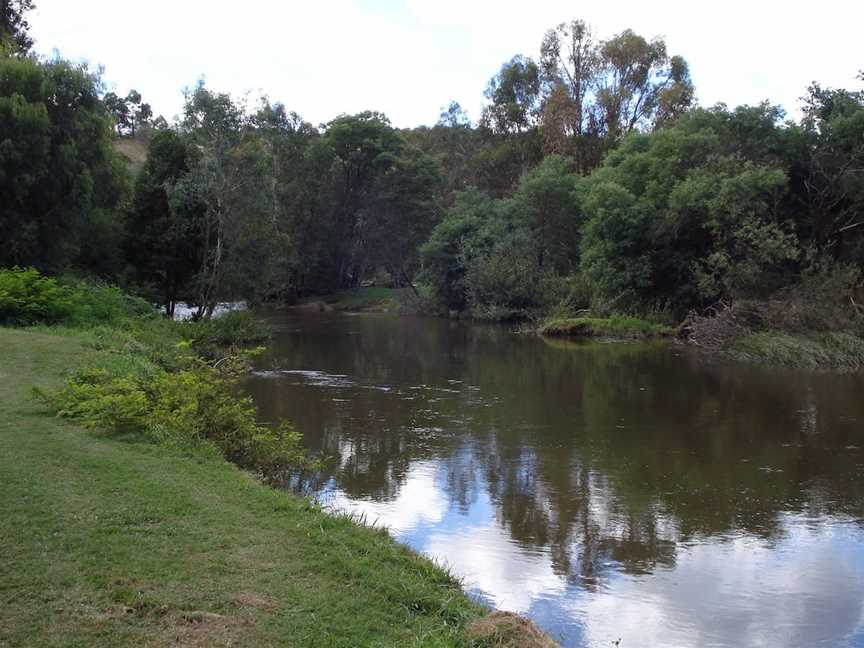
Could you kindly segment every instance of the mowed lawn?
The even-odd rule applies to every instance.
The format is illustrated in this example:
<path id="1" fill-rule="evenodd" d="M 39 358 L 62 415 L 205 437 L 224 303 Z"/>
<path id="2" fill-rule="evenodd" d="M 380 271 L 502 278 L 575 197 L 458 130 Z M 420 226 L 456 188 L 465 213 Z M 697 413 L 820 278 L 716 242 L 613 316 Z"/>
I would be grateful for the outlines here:
<path id="1" fill-rule="evenodd" d="M 385 532 L 358 527 L 345 519 L 324 515 L 304 500 L 271 490 L 230 464 L 180 456 L 140 440 L 112 438 L 83 430 L 50 414 L 31 395 L 32 386 L 48 388 L 59 385 L 65 372 L 89 362 L 96 353 L 74 337 L 0 328 L 0 646 L 123 646 L 127 645 L 250 646 L 465 646 L 464 625 L 485 611 L 467 600 L 457 584 L 442 571 L 393 541 Z"/>

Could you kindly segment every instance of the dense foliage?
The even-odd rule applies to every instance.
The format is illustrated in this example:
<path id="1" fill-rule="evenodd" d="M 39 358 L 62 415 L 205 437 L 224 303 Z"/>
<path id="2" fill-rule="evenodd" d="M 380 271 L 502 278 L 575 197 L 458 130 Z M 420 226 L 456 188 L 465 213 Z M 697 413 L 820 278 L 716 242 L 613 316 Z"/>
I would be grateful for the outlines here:
<path id="1" fill-rule="evenodd" d="M 0 56 L 0 223 L 0 266 L 31 265 L 53 272 L 75 265 L 100 273 L 110 270 L 118 255 L 122 231 L 121 203 L 126 185 L 126 172 L 112 151 L 110 119 L 100 98 L 99 79 L 85 67 L 58 60 L 39 62 L 31 59 Z"/>
<path id="2" fill-rule="evenodd" d="M 246 372 L 250 345 L 267 340 L 268 333 L 249 312 L 233 312 L 207 322 L 174 322 L 160 317 L 150 305 L 111 286 L 45 277 L 34 269 L 0 270 L 0 324 L 23 325 L 50 324 L 64 326 L 71 334 L 82 335 L 87 344 L 105 352 L 101 364 L 76 373 L 61 390 L 40 396 L 61 416 L 73 418 L 90 427 L 113 433 L 137 433 L 161 444 L 188 451 L 225 457 L 260 470 L 273 471 L 315 465 L 305 457 L 299 434 L 287 423 L 275 428 L 259 424 L 252 400 L 237 396 L 238 381 Z"/>
<path id="3" fill-rule="evenodd" d="M 262 425 L 257 421 L 255 407 L 250 398 L 240 398 L 235 395 L 238 372 L 223 364 L 217 369 L 200 362 L 177 372 L 159 370 L 146 375 L 130 374 L 116 376 L 103 369 L 92 369 L 79 372 L 61 389 L 44 398 L 60 416 L 76 419 L 85 426 L 114 433 L 140 433 L 160 444 L 180 450 L 226 457 L 239 463 L 267 471 L 311 466 L 302 447 L 300 434 L 287 422 L 275 428 Z"/>
<path id="4" fill-rule="evenodd" d="M 698 108 L 686 61 L 669 53 L 662 39 L 647 39 L 628 30 L 603 40 L 579 19 L 550 29 L 540 43 L 538 59 L 518 55 L 505 62 L 486 87 L 486 105 L 476 126 L 457 103 L 450 103 L 435 126 L 398 131 L 378 112 L 343 115 L 317 128 L 266 97 L 255 103 L 210 90 L 202 81 L 186 92 L 183 114 L 171 127 L 161 118 L 150 124 L 151 111 L 138 92 L 104 94 L 100 79 L 85 67 L 7 52 L 0 61 L 0 266 L 31 266 L 54 273 L 70 268 L 113 281 L 172 312 L 179 301 L 197 306 L 197 317 L 209 319 L 220 300 L 284 301 L 372 285 L 413 289 L 418 303 L 430 310 L 501 319 L 592 309 L 594 315 L 664 313 L 667 319 L 736 299 L 765 299 L 819 276 L 833 275 L 834 301 L 852 304 L 864 257 L 864 92 L 811 86 L 803 100 L 803 118 L 786 122 L 780 109 L 770 105 Z M 116 136 L 148 143 L 148 156 L 131 184 L 110 143 L 115 128 Z M 25 2 L 3 19 L 26 37 Z"/>

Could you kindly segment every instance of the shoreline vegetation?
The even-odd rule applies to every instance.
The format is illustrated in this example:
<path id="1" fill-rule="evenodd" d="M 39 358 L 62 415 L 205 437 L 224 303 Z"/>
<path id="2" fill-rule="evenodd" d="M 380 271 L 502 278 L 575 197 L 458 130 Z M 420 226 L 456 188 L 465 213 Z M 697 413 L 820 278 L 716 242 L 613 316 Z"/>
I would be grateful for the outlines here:
<path id="1" fill-rule="evenodd" d="M 797 117 L 770 103 L 700 106 L 685 56 L 670 52 L 663 38 L 622 31 L 604 36 L 578 17 L 537 34 L 536 56 L 515 55 L 493 71 L 478 119 L 472 119 L 456 101 L 445 106 L 435 124 L 402 129 L 377 110 L 342 115 L 316 126 L 278 101 L 237 97 L 199 81 L 184 92 L 183 108 L 172 122 L 157 115 L 138 91 L 107 92 L 97 67 L 32 54 L 26 16 L 34 2 L 23 0 L 3 9 L 12 32 L 0 34 L 0 132 L 11 133 L 0 150 L 1 268 L 32 267 L 52 277 L 69 272 L 110 282 L 173 315 L 177 304 L 191 304 L 204 321 L 225 301 L 313 311 L 402 312 L 502 322 L 541 322 L 548 335 L 620 337 L 666 336 L 662 326 L 681 324 L 680 336 L 700 348 L 775 363 L 856 367 L 855 342 L 824 334 L 864 337 L 864 71 L 849 70 L 850 87 L 831 88 L 814 81 L 802 91 Z M 714 329 L 727 325 L 727 306 L 738 309 L 761 303 L 759 318 L 738 317 L 732 334 L 715 343 Z"/>
<path id="2" fill-rule="evenodd" d="M 235 311 L 213 320 L 192 323 L 167 320 L 148 305 L 109 286 L 43 277 L 32 270 L 0 271 L 0 488 L 7 506 L 0 522 L 2 587 L 5 597 L 0 644 L 61 643 L 65 645 L 216 645 L 253 646 L 292 643 L 309 647 L 405 645 L 478 648 L 497 646 L 555 646 L 532 622 L 504 613 L 494 613 L 468 597 L 449 572 L 394 540 L 385 529 L 367 527 L 348 514 L 325 511 L 312 501 L 267 486 L 269 471 L 316 469 L 325 458 L 308 458 L 290 424 L 274 430 L 258 424 L 251 403 L 234 392 L 236 373 L 244 370 L 243 354 L 269 337 L 250 312 Z"/>
<path id="3" fill-rule="evenodd" d="M 135 90 L 109 92 L 99 66 L 33 53 L 28 19 L 34 0 L 18 0 L 0 5 L 0 484 L 8 513 L 0 517 L 1 643 L 251 645 L 295 642 L 304 646 L 527 646 L 542 633 L 514 616 L 485 616 L 447 573 L 388 538 L 253 480 L 293 470 L 314 470 L 328 458 L 308 455 L 292 425 L 262 425 L 251 400 L 238 396 L 238 381 L 269 336 L 250 311 L 214 317 L 221 302 L 303 310 L 421 314 L 531 325 L 562 348 L 584 337 L 635 339 L 674 337 L 706 352 L 752 362 L 852 370 L 864 368 L 864 128 L 864 70 L 850 88 L 806 87 L 797 119 L 773 104 L 700 106 L 686 59 L 669 51 L 664 39 L 627 30 L 602 36 L 584 20 L 572 19 L 537 35 L 537 56 L 514 55 L 492 73 L 478 120 L 451 101 L 435 124 L 400 129 L 381 112 L 367 110 L 315 125 L 279 101 L 233 96 L 200 80 L 184 90 L 181 113 L 169 123 Z M 174 322 L 179 304 L 193 307 L 196 321 Z"/>
<path id="4" fill-rule="evenodd" d="M 549 320 L 541 324 L 538 330 L 539 335 L 551 337 L 580 338 L 595 337 L 617 339 L 647 339 L 652 338 L 671 337 L 675 335 L 675 330 L 669 326 L 653 323 L 633 317 L 617 316 L 601 318 L 583 316 L 572 318 L 557 318 Z"/>
<path id="5" fill-rule="evenodd" d="M 856 331 L 854 320 L 847 320 L 843 326 L 833 323 L 828 326 L 840 326 L 837 330 L 819 330 L 819 321 L 790 327 L 788 322 L 755 322 L 751 328 L 740 324 L 729 327 L 727 322 L 725 333 L 717 338 L 716 329 L 728 316 L 719 311 L 708 317 L 691 316 L 676 325 L 621 315 L 598 317 L 583 313 L 573 317 L 547 317 L 534 324 L 529 319 L 516 327 L 519 331 L 553 339 L 578 340 L 594 339 L 631 341 L 660 339 L 673 340 L 712 355 L 737 361 L 803 369 L 853 371 L 864 369 L 864 337 Z M 313 312 L 417 313 L 416 299 L 404 289 L 382 288 L 362 288 L 309 299 L 288 309 Z M 820 311 L 820 317 L 838 309 L 836 304 L 817 303 L 802 307 L 799 303 L 798 310 Z M 742 304 L 739 309 L 763 309 L 767 306 L 751 303 Z M 791 302 L 787 300 L 782 303 L 783 309 Z M 460 320 L 465 314 L 455 314 Z"/>

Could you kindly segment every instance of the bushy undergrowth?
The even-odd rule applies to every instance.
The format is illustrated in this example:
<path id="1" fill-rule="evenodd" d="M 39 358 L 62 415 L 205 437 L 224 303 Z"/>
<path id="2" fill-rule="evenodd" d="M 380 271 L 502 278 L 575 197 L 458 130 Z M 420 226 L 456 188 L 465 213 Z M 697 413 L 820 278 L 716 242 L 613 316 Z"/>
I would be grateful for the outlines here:
<path id="1" fill-rule="evenodd" d="M 28 325 L 40 322 L 52 323 L 60 321 L 68 316 L 71 310 L 72 302 L 70 291 L 52 278 L 43 277 L 37 270 L 14 268 L 10 270 L 0 270 L 0 323 L 12 325 Z"/>
<path id="2" fill-rule="evenodd" d="M 236 384 L 243 370 L 241 359 L 231 357 L 216 368 L 200 360 L 190 361 L 188 368 L 173 372 L 161 370 L 145 375 L 127 374 L 118 376 L 103 368 L 87 369 L 75 374 L 64 387 L 50 394 L 38 393 L 59 415 L 76 420 L 86 427 L 113 433 L 142 434 L 151 440 L 172 448 L 215 456 L 222 455 L 238 463 L 267 471 L 297 467 L 313 467 L 314 463 L 308 460 L 302 447 L 300 434 L 286 422 L 278 427 L 267 427 L 257 422 L 254 405 L 250 399 L 236 396 Z"/>
<path id="3" fill-rule="evenodd" d="M 96 365 L 74 374 L 62 389 L 38 395 L 61 416 L 71 418 L 88 427 L 111 433 L 137 433 L 163 445 L 208 456 L 223 456 L 238 463 L 267 471 L 298 467 L 315 467 L 302 450 L 300 434 L 288 424 L 273 428 L 258 423 L 252 399 L 237 396 L 237 383 L 248 366 L 249 346 L 265 341 L 271 333 L 249 312 L 232 312 L 212 321 L 177 322 L 164 318 L 147 302 L 125 294 L 116 287 L 80 280 L 60 280 L 42 276 L 36 269 L 0 270 L 0 324 L 51 327 L 51 332 L 77 336 L 88 346 L 101 352 L 95 356 Z"/>
<path id="4" fill-rule="evenodd" d="M 23 326 L 38 324 L 64 324 L 74 327 L 84 327 L 100 325 L 124 326 L 135 320 L 158 318 L 158 314 L 152 306 L 143 300 L 129 295 L 114 286 L 69 278 L 59 279 L 44 276 L 33 268 L 0 269 L 0 324 Z"/>
<path id="5" fill-rule="evenodd" d="M 836 266 L 803 277 L 796 285 L 784 288 L 765 300 L 739 300 L 730 304 L 721 304 L 703 314 L 692 313 L 681 327 L 689 342 L 710 351 L 719 352 L 738 359 L 805 368 L 859 369 L 864 366 L 864 313 L 851 295 L 860 276 L 858 269 Z"/>
<path id="6" fill-rule="evenodd" d="M 214 358 L 227 349 L 234 349 L 265 342 L 271 335 L 270 329 L 249 311 L 231 311 L 214 319 L 191 322 L 183 322 L 179 329 L 183 336 L 198 353 L 206 357 Z"/>

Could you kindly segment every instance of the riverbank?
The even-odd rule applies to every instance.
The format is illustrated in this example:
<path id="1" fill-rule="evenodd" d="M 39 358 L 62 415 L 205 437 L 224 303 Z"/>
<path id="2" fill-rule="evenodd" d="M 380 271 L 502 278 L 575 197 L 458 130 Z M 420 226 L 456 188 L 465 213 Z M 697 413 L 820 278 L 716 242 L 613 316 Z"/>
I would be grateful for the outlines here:
<path id="1" fill-rule="evenodd" d="M 820 300 L 818 294 L 810 299 L 758 302 L 744 301 L 725 307 L 705 316 L 691 314 L 679 328 L 681 340 L 710 354 L 740 361 L 814 370 L 858 371 L 864 368 L 864 324 L 858 311 L 838 304 L 834 300 Z"/>
<path id="2" fill-rule="evenodd" d="M 838 332 L 816 333 L 809 335 L 794 335 L 778 331 L 768 331 L 746 335 L 733 341 L 723 353 L 732 359 L 744 361 L 815 370 L 821 369 L 847 371 L 856 371 L 864 369 L 864 339 L 849 332 Z"/>
<path id="3" fill-rule="evenodd" d="M 370 287 L 345 290 L 327 295 L 309 298 L 289 308 L 297 310 L 320 312 L 338 311 L 347 312 L 398 312 L 400 307 L 400 289 L 392 288 Z"/>
<path id="4" fill-rule="evenodd" d="M 612 316 L 607 318 L 584 317 L 555 319 L 544 322 L 538 330 L 541 335 L 549 337 L 580 338 L 600 337 L 628 339 L 641 339 L 663 337 L 670 337 L 675 334 L 675 330 L 667 326 L 650 322 L 633 317 L 619 316 Z"/>
<path id="5" fill-rule="evenodd" d="M 463 646 L 499 645 L 489 640 L 469 639 L 467 626 L 487 611 L 464 596 L 457 582 L 443 570 L 395 542 L 385 531 L 360 527 L 347 518 L 328 515 L 306 501 L 270 489 L 227 461 L 182 455 L 142 440 L 94 433 L 49 415 L 31 396 L 31 388 L 55 389 L 70 370 L 90 364 L 99 352 L 75 336 L 0 328 L 0 483 L 4 513 L 0 520 L 2 611 L 0 615 L 0 645 L 134 645 Z"/>

